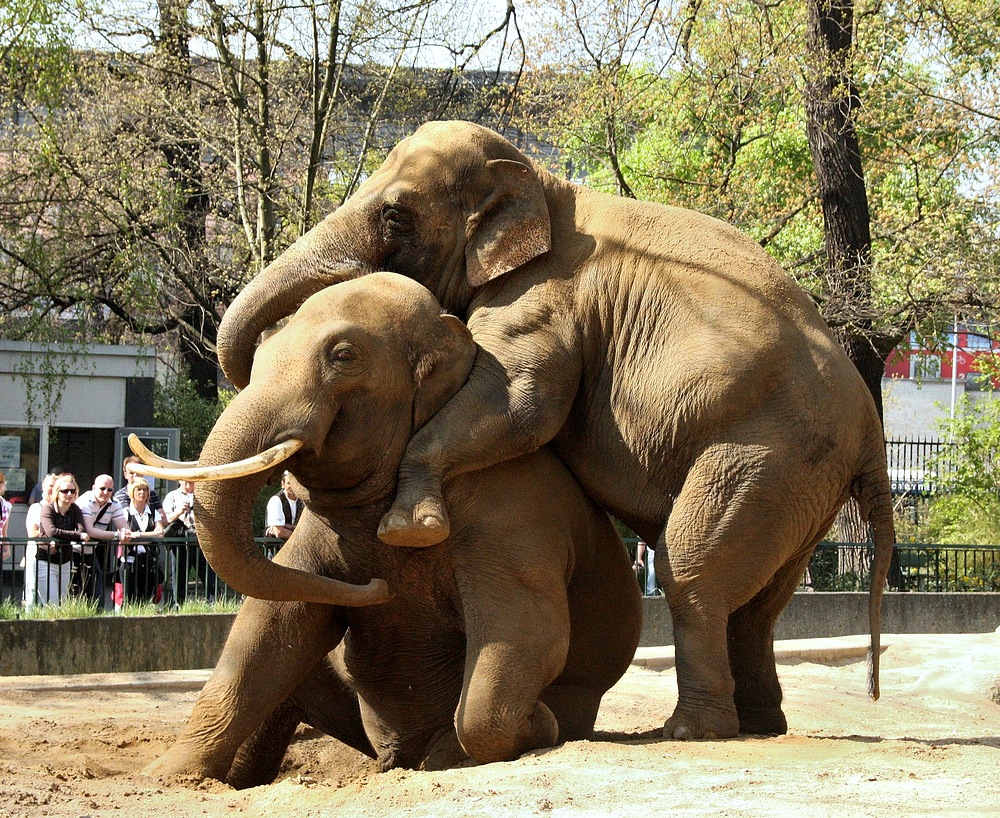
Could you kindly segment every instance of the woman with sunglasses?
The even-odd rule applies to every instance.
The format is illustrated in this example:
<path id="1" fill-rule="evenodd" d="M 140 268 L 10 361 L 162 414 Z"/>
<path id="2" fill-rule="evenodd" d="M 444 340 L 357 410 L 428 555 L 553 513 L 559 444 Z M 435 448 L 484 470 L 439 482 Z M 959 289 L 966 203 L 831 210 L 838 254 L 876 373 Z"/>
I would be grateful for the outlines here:
<path id="1" fill-rule="evenodd" d="M 41 534 L 48 541 L 38 541 L 36 554 L 38 575 L 37 593 L 43 605 L 61 602 L 67 595 L 70 581 L 72 549 L 73 543 L 88 543 L 90 538 L 85 529 L 82 511 L 75 503 L 78 493 L 77 481 L 72 474 L 62 474 L 57 477 L 50 502 L 43 502 L 41 509 Z"/>

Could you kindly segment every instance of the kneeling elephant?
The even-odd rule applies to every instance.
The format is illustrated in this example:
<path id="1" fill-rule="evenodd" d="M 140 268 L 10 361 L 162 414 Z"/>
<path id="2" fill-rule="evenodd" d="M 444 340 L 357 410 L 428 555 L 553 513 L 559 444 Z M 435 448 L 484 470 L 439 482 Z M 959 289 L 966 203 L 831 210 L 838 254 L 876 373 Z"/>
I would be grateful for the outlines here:
<path id="1" fill-rule="evenodd" d="M 608 517 L 590 502 L 558 459 L 545 450 L 457 478 L 446 487 L 455 522 L 445 543 L 419 551 L 385 545 L 374 536 L 379 520 L 389 507 L 400 459 L 411 436 L 465 381 L 477 350 L 466 327 L 442 310 L 424 287 L 394 274 L 376 274 L 335 285 L 313 296 L 257 351 L 250 382 L 216 422 L 196 466 L 158 463 L 141 471 L 175 479 L 200 479 L 196 500 L 199 540 L 210 562 L 227 582 L 247 596 L 218 663 L 177 743 L 147 771 L 210 777 L 244 787 L 272 780 L 297 723 L 305 721 L 381 761 L 382 766 L 445 766 L 470 756 L 481 762 L 512 759 L 525 751 L 591 735 L 602 695 L 625 673 L 638 643 L 641 618 L 639 591 L 623 545 Z M 251 534 L 253 502 L 271 474 L 287 467 L 306 508 L 292 535 L 271 564 L 259 553 Z M 299 602 L 280 601 L 292 586 Z"/>

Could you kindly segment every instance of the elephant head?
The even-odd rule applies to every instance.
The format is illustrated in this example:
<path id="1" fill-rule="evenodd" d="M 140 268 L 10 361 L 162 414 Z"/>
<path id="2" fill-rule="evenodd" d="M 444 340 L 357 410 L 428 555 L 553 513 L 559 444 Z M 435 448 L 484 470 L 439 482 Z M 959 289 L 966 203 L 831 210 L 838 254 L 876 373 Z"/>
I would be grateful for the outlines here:
<path id="1" fill-rule="evenodd" d="M 389 270 L 413 278 L 430 288 L 446 308 L 460 315 L 467 308 L 472 290 L 550 250 L 550 217 L 542 183 L 528 160 L 500 135 L 468 122 L 435 122 L 426 124 L 394 148 L 380 168 L 342 206 L 295 243 L 247 285 L 225 313 L 218 337 L 219 360 L 225 373 L 238 388 L 248 383 L 256 338 L 270 326 L 293 312 L 306 297 L 329 285 L 369 270 Z"/>
<path id="2" fill-rule="evenodd" d="M 224 411 L 208 437 L 197 465 L 164 463 L 137 468 L 136 472 L 174 479 L 203 480 L 195 495 L 200 545 L 219 576 L 241 593 L 259 598 L 358 605 L 387 600 L 385 582 L 361 588 L 275 564 L 263 557 L 255 544 L 250 524 L 254 502 L 271 474 L 287 467 L 306 491 L 322 491 L 327 501 L 344 506 L 363 506 L 392 493 L 399 461 L 412 434 L 466 381 L 477 349 L 466 327 L 455 317 L 443 313 L 437 301 L 422 285 L 391 273 L 375 273 L 330 287 L 311 296 L 280 330 L 271 335 L 257 350 L 249 382 Z"/>

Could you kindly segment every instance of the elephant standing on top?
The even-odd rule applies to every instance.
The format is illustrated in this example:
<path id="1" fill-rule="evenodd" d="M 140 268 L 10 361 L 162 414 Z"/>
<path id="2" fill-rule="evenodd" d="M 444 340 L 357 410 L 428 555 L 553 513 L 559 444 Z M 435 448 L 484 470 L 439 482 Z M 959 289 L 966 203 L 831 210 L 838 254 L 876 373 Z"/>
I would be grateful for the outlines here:
<path id="1" fill-rule="evenodd" d="M 381 273 L 341 283 L 313 296 L 257 352 L 250 383 L 225 410 L 205 442 L 198 466 L 146 468 L 142 472 L 174 479 L 203 479 L 195 498 L 200 543 L 211 564 L 238 590 L 255 596 L 323 601 L 276 602 L 250 598 L 242 605 L 218 664 L 178 741 L 148 772 L 218 778 L 240 787 L 272 781 L 296 725 L 303 720 L 380 760 L 383 767 L 446 766 L 470 756 L 482 762 L 513 759 L 525 751 L 590 736 L 602 696 L 629 668 L 642 626 L 639 592 L 624 546 L 606 515 L 589 501 L 563 465 L 546 449 L 450 481 L 445 494 L 455 516 L 449 540 L 425 550 L 398 549 L 378 541 L 374 531 L 391 500 L 400 459 L 413 433 L 464 383 L 477 351 L 466 326 L 441 310 L 427 289 L 401 276 Z M 288 468 L 307 509 L 273 563 L 255 546 L 251 525 L 253 506 L 267 478 Z"/>
<path id="2" fill-rule="evenodd" d="M 450 522 L 442 486 L 459 475 L 524 454 L 548 442 L 591 497 L 657 549 L 656 567 L 674 622 L 679 698 L 663 734 L 675 738 L 724 737 L 743 732 L 781 733 L 786 730 L 772 648 L 774 622 L 797 586 L 811 553 L 846 500 L 855 497 L 877 545 L 870 600 L 870 692 L 877 698 L 879 610 L 894 534 L 882 431 L 873 398 L 807 296 L 755 242 L 729 225 L 696 212 L 605 195 L 555 177 L 489 129 L 465 122 L 428 123 L 398 145 L 352 197 L 250 282 L 225 314 L 217 341 L 222 367 L 237 387 L 246 384 L 258 334 L 293 311 L 312 292 L 357 273 L 357 266 L 399 272 L 426 284 L 448 310 L 465 319 L 480 349 L 468 382 L 411 441 L 400 467 L 396 500 L 378 528 L 384 542 L 423 547 L 447 537 Z"/>

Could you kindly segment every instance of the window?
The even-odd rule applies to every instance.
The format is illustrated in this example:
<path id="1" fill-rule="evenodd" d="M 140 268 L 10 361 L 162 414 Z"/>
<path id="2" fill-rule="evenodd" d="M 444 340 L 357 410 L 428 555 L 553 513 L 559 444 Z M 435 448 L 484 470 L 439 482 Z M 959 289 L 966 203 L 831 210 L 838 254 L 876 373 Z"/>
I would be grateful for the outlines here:
<path id="1" fill-rule="evenodd" d="M 3 496 L 13 503 L 27 503 L 28 495 L 39 480 L 40 429 L 30 427 L 14 427 L 0 426 L 0 470 L 6 478 L 6 490 Z"/>

